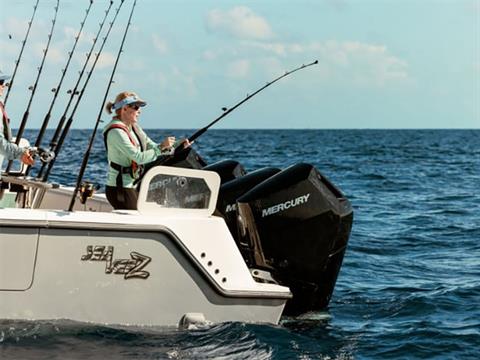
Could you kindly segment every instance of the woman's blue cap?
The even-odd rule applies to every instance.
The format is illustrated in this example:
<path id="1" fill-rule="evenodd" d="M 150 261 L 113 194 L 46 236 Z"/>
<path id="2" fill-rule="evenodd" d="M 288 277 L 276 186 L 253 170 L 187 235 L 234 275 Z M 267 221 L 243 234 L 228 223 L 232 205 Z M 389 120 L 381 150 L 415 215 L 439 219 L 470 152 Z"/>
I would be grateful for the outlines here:
<path id="1" fill-rule="evenodd" d="M 129 96 L 117 102 L 112 106 L 112 110 L 117 110 L 127 105 L 134 104 L 135 104 L 142 107 L 146 105 L 147 103 L 143 100 L 136 96 Z"/>
<path id="2" fill-rule="evenodd" d="M 1 70 L 0 72 L 0 81 L 5 81 L 10 79 L 11 77 L 10 75 L 4 74 Z"/>

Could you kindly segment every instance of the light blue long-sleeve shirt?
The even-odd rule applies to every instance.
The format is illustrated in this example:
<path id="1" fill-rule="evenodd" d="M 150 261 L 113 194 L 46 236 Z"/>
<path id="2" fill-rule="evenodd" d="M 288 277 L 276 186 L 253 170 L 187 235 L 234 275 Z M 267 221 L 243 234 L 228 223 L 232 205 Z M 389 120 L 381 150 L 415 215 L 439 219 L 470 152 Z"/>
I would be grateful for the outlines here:
<path id="1" fill-rule="evenodd" d="M 113 162 L 121 166 L 126 167 L 131 166 L 133 161 L 140 165 L 154 161 L 161 155 L 161 151 L 158 145 L 145 134 L 141 128 L 137 125 L 138 130 L 142 133 L 138 135 L 144 138 L 146 144 L 146 148 L 143 152 L 140 147 L 132 144 L 127 134 L 124 130 L 116 128 L 111 129 L 107 135 L 107 155 L 109 163 Z M 106 185 L 115 187 L 118 171 L 109 166 Z M 132 188 L 134 187 L 133 183 L 135 179 L 129 174 L 122 174 L 123 188 Z M 119 120 L 114 119 L 106 125 L 103 132 L 104 132 L 113 124 L 124 124 Z M 133 139 L 137 141 L 136 135 L 134 134 L 133 130 L 130 130 L 130 134 Z"/>

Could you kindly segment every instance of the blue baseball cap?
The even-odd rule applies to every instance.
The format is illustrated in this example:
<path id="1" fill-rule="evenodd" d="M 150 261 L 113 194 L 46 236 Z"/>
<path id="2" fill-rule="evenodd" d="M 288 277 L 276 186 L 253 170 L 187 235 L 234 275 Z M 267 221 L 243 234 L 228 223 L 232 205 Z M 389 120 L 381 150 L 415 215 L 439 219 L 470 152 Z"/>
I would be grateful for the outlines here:
<path id="1" fill-rule="evenodd" d="M 137 96 L 129 96 L 117 102 L 112 106 L 112 110 L 116 110 L 121 108 L 124 106 L 132 104 L 135 104 L 141 107 L 145 106 L 148 104 L 143 100 L 141 99 Z"/>
<path id="2" fill-rule="evenodd" d="M 1 70 L 0 72 L 0 81 L 5 81 L 10 79 L 11 77 L 10 75 L 4 74 Z"/>

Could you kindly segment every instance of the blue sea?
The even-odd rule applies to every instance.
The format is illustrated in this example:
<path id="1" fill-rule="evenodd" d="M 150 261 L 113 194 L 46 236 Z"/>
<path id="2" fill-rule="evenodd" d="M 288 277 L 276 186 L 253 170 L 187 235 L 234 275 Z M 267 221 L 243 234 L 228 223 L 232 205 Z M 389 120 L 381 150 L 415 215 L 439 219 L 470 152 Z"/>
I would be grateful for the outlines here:
<path id="1" fill-rule="evenodd" d="M 249 171 L 266 166 L 284 167 L 300 162 L 312 163 L 347 195 L 354 208 L 354 224 L 345 258 L 329 308 L 323 312 L 308 314 L 300 318 L 285 318 L 278 326 L 259 324 L 227 323 L 187 330 L 167 328 L 122 328 L 65 321 L 15 322 L 0 320 L 0 359 L 480 359 L 480 130 L 210 130 L 195 142 L 194 147 L 209 164 L 226 158 L 237 160 Z M 50 180 L 73 185 L 91 131 L 73 129 L 59 157 Z M 105 178 L 106 164 L 102 138 L 97 136 L 85 178 L 102 185 Z M 180 137 L 193 134 L 193 130 L 146 130 L 154 140 L 172 134 Z M 25 134 L 33 143 L 36 135 L 34 130 Z"/>

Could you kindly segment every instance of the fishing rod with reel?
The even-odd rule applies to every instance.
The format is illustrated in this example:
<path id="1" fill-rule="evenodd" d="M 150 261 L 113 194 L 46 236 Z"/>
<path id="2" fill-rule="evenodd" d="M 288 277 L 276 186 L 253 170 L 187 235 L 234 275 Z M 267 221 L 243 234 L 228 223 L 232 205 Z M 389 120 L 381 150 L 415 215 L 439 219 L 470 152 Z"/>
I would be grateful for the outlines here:
<path id="1" fill-rule="evenodd" d="M 76 200 L 77 194 L 80 189 L 80 197 L 83 204 L 89 196 L 90 198 L 93 194 L 93 189 L 91 184 L 87 183 L 82 183 L 83 176 L 88 163 L 89 157 L 95 138 L 96 133 L 100 123 L 104 105 L 107 99 L 110 88 L 113 82 L 113 80 L 120 57 L 121 53 L 123 52 L 123 48 L 128 31 L 131 24 L 131 21 L 137 0 L 134 0 L 129 17 L 123 36 L 113 69 L 106 89 L 104 98 L 101 104 L 98 116 L 88 144 L 87 150 L 85 152 L 76 182 L 76 186 L 72 195 L 68 210 L 68 211 L 72 211 Z"/>
<path id="2" fill-rule="evenodd" d="M 40 130 L 34 145 L 35 148 L 40 147 L 47 127 L 50 119 L 53 108 L 59 93 L 72 58 L 81 35 L 86 21 L 90 12 L 91 8 L 93 4 L 93 0 L 90 0 L 89 6 L 85 11 L 85 16 L 80 24 L 80 28 L 76 36 L 72 49 L 68 53 L 68 58 L 65 67 L 61 70 L 62 74 L 58 84 L 52 91 L 54 95 L 50 104 L 50 106 L 44 119 Z M 25 172 L 25 176 L 27 176 L 31 170 L 31 166 L 28 166 Z"/>
<path id="3" fill-rule="evenodd" d="M 222 109 L 224 113 L 215 119 L 206 126 L 196 131 L 196 132 L 187 138 L 190 143 L 194 141 L 207 131 L 211 127 L 237 108 L 244 103 L 271 85 L 285 77 L 293 73 L 311 66 L 318 64 L 318 59 L 310 63 L 302 65 L 290 71 L 287 71 L 282 75 L 269 82 L 251 94 L 248 95 L 242 100 L 230 108 L 223 107 Z M 172 162 L 177 158 L 181 157 L 183 152 L 187 150 L 181 142 L 175 149 L 173 155 L 160 157 L 156 160 L 144 166 L 144 171 L 141 173 L 139 178 L 134 181 L 134 185 L 137 185 L 141 181 L 143 177 L 150 168 L 161 165 L 167 165 Z"/>
<path id="4" fill-rule="evenodd" d="M 24 39 L 22 42 L 22 44 L 19 55 L 16 61 L 15 62 L 15 67 L 11 78 L 8 86 L 4 101 L 4 105 L 6 108 L 7 101 L 11 90 L 13 86 L 15 77 L 21 60 L 26 43 L 28 39 L 33 21 L 38 7 L 39 1 L 40 0 L 37 0 L 35 5 L 34 6 L 34 10 L 31 18 L 29 22 L 28 21 L 28 26 L 26 34 Z"/>
<path id="5" fill-rule="evenodd" d="M 86 58 L 81 70 L 80 70 L 78 78 L 72 90 L 70 90 L 66 93 L 71 94 L 67 104 L 65 109 L 59 121 L 53 136 L 50 142 L 49 147 L 51 151 L 57 152 L 58 141 L 66 121 L 67 114 L 74 99 L 79 93 L 78 89 L 90 59 L 105 23 L 108 16 L 113 5 L 113 1 L 111 0 L 109 3 L 108 7 L 105 11 L 105 14 L 100 24 L 99 23 L 99 28 L 93 40 L 92 45 L 89 51 L 86 55 Z M 44 170 L 46 169 L 46 165 L 44 162 L 36 175 L 36 179 L 42 179 Z"/>
<path id="6" fill-rule="evenodd" d="M 103 40 L 100 48 L 96 54 L 95 60 L 91 67 L 85 82 L 74 107 L 69 117 L 61 134 L 57 144 L 54 149 L 50 149 L 55 152 L 57 156 L 49 163 L 46 171 L 42 179 L 43 182 L 46 182 L 61 149 L 64 141 L 68 133 L 70 128 L 73 121 L 73 117 L 77 109 L 85 91 L 89 81 L 104 47 L 113 26 L 117 18 L 120 11 L 125 0 L 121 0 L 120 4 L 116 11 L 115 15 L 113 19 L 110 23 L 108 30 Z"/>
<path id="7" fill-rule="evenodd" d="M 46 47 L 43 51 L 43 56 L 34 85 L 29 88 L 32 92 L 26 109 L 24 114 L 18 131 L 16 137 L 15 144 L 19 146 L 29 115 L 29 113 L 32 102 L 35 95 L 38 84 L 49 49 L 55 26 L 58 13 L 59 5 L 59 0 L 57 0 L 56 6 L 54 7 L 55 13 L 50 31 L 48 35 L 48 41 Z M 13 160 L 10 160 L 5 171 L 8 175 L 13 163 Z"/>

